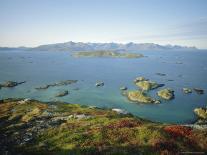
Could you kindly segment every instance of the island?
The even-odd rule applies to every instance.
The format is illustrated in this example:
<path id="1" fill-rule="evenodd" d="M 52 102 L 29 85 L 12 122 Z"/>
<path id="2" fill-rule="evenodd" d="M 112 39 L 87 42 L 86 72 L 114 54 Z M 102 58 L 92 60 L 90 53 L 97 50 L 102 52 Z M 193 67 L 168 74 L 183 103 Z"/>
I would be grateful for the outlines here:
<path id="1" fill-rule="evenodd" d="M 104 109 L 60 102 L 50 102 L 46 103 L 35 100 L 27 99 L 5 99 L 0 101 L 0 120 L 1 125 L 0 132 L 0 154 L 82 154 L 141 154 L 151 154 L 152 152 L 155 154 L 177 154 L 181 152 L 207 152 L 207 137 L 205 136 L 207 133 L 207 128 L 200 129 L 193 126 L 189 126 L 172 124 L 166 124 L 153 122 L 134 116 L 119 109 Z"/>
<path id="2" fill-rule="evenodd" d="M 135 53 L 123 52 L 119 52 L 111 50 L 112 51 L 108 50 L 97 50 L 95 51 L 84 51 L 74 52 L 72 55 L 72 56 L 77 58 L 82 57 L 105 57 L 120 58 L 140 58 L 144 56 L 141 54 Z"/>

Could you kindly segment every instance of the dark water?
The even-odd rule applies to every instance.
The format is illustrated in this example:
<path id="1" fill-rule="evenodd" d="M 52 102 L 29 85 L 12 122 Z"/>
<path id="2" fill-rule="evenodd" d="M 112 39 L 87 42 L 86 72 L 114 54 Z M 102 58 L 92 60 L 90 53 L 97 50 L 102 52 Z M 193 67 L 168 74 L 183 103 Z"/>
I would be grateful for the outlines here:
<path id="1" fill-rule="evenodd" d="M 4 88 L 0 89 L 0 98 L 4 98 L 23 97 L 36 99 L 44 101 L 52 101 L 56 100 L 65 101 L 71 103 L 77 103 L 85 105 L 91 105 L 100 107 L 121 108 L 138 116 L 152 120 L 164 122 L 183 123 L 191 122 L 195 120 L 195 116 L 193 110 L 195 107 L 206 106 L 207 102 L 207 51 L 196 51 L 186 52 L 182 51 L 172 52 L 168 52 L 164 51 L 160 52 L 142 52 L 146 57 L 138 59 L 124 59 L 102 58 L 75 58 L 71 57 L 69 52 L 52 52 L 34 51 L 0 51 L 0 83 L 8 80 L 19 81 L 27 81 L 26 83 L 13 88 Z M 171 88 L 175 90 L 175 99 L 170 101 L 162 101 L 162 103 L 158 105 L 148 105 L 132 103 L 122 96 L 120 90 L 119 91 L 120 86 L 126 86 L 130 89 L 138 89 L 133 83 L 133 80 L 138 76 L 143 76 L 150 79 L 150 80 L 165 84 L 164 88 L 167 87 Z M 52 87 L 46 90 L 36 90 L 35 87 L 36 87 L 68 79 L 75 79 L 79 80 L 78 83 L 66 86 L 56 87 Z M 194 92 L 188 95 L 182 93 L 182 87 L 199 87 L 205 90 L 205 95 L 199 95 Z M 59 92 L 63 90 L 70 90 L 70 95 L 60 98 L 53 97 Z M 105 86 L 99 88 L 95 87 L 96 81 L 105 81 Z M 151 95 L 157 98 L 156 93 L 160 88 L 149 92 Z M 166 76 L 160 76 L 156 75 L 157 72 L 166 74 Z M 175 62 L 182 62 L 182 64 L 178 64 Z M 80 90 L 73 90 L 77 88 Z"/>

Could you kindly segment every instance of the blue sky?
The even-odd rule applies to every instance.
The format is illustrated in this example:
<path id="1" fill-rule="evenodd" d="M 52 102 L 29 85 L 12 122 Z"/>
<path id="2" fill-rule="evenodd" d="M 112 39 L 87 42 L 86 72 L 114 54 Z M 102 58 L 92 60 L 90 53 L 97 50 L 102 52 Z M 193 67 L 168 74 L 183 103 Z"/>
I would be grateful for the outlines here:
<path id="1" fill-rule="evenodd" d="M 42 44 L 71 41 L 82 42 L 119 42 L 123 43 L 132 42 L 143 43 L 150 42 L 164 45 L 167 44 L 175 44 L 189 46 L 195 46 L 199 48 L 207 48 L 207 0 L 0 0 L 0 46 L 7 46 L 11 47 L 18 46 L 36 46 Z"/>

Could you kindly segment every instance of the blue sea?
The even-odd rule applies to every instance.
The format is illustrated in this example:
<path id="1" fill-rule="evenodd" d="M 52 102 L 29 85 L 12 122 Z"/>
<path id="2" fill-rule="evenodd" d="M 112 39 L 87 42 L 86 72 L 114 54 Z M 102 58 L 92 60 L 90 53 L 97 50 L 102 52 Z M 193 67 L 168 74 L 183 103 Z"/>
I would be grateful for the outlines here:
<path id="1" fill-rule="evenodd" d="M 44 101 L 62 101 L 70 103 L 108 108 L 119 108 L 124 109 L 137 116 L 154 121 L 170 123 L 191 123 L 197 119 L 192 110 L 197 107 L 205 107 L 207 104 L 207 51 L 147 51 L 137 52 L 144 54 L 145 57 L 137 59 L 101 58 L 73 58 L 70 52 L 29 51 L 19 50 L 5 50 L 0 52 L 0 82 L 4 82 L 9 80 L 14 81 L 27 81 L 25 83 L 13 88 L 4 88 L 0 89 L 0 99 L 9 98 L 29 98 Z M 153 97 L 159 99 L 156 93 L 159 89 L 166 88 L 172 88 L 175 92 L 175 99 L 168 101 L 161 100 L 161 104 L 139 104 L 128 101 L 126 97 L 122 96 L 120 89 L 121 86 L 127 86 L 129 90 L 134 90 L 138 89 L 132 81 L 139 76 L 145 77 L 151 80 L 165 85 L 164 87 L 152 90 L 148 93 Z M 65 86 L 51 87 L 45 90 L 37 90 L 34 88 L 65 80 L 71 80 L 78 80 L 77 83 Z M 196 88 L 203 88 L 205 92 L 202 96 L 194 92 L 191 94 L 185 94 L 181 91 L 183 87 Z M 69 95 L 62 97 L 54 97 L 57 93 L 64 90 L 69 90 Z M 106 84 L 102 87 L 95 87 L 96 81 L 102 81 Z M 167 76 L 160 76 L 155 73 L 163 73 Z"/>

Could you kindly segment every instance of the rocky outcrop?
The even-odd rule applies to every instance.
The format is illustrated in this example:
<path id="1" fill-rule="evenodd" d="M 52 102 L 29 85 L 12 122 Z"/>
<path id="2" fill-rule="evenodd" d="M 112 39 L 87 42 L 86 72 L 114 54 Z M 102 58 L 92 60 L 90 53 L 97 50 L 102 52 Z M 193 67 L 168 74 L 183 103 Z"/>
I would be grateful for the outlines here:
<path id="1" fill-rule="evenodd" d="M 65 90 L 66 91 L 62 91 L 57 94 L 56 97 L 61 97 L 65 96 L 69 94 L 69 91 Z"/>
<path id="2" fill-rule="evenodd" d="M 194 112 L 199 118 L 203 119 L 207 119 L 207 108 L 196 108 L 195 107 Z"/>
<path id="3" fill-rule="evenodd" d="M 61 86 L 68 85 L 78 82 L 78 80 L 64 80 L 66 81 L 61 81 L 56 83 L 50 84 L 43 86 L 38 87 L 35 89 L 39 90 L 44 89 L 42 90 L 47 89 L 50 87 Z"/>
<path id="4" fill-rule="evenodd" d="M 1 83 L 0 85 L 0 89 L 2 87 L 13 87 L 17 86 L 26 82 L 26 81 L 19 82 L 11 81 L 6 81 L 5 83 Z"/>

